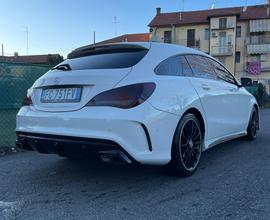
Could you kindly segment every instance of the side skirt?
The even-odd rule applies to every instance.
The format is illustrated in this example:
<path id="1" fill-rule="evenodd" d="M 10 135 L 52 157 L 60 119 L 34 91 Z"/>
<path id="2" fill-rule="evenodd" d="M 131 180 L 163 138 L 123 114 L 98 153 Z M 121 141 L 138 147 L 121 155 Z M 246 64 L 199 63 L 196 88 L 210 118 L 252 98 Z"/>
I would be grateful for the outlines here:
<path id="1" fill-rule="evenodd" d="M 204 151 L 209 149 L 217 145 L 228 141 L 231 140 L 239 138 L 244 136 L 248 133 L 245 131 L 243 132 L 238 133 L 231 135 L 227 136 L 217 139 L 216 139 L 212 141 L 209 142 L 211 143 L 207 145 L 206 143 L 205 146 Z"/>

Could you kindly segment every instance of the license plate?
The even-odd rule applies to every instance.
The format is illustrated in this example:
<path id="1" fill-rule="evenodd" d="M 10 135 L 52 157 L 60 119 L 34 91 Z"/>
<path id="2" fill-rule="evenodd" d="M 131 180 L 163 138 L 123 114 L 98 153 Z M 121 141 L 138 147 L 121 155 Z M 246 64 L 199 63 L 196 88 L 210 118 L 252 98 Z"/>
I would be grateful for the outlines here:
<path id="1" fill-rule="evenodd" d="M 55 103 L 74 102 L 79 102 L 81 98 L 81 96 L 82 88 L 78 87 L 70 87 L 66 88 L 53 88 L 43 89 L 42 91 L 41 98 L 41 102 L 46 103 Z"/>

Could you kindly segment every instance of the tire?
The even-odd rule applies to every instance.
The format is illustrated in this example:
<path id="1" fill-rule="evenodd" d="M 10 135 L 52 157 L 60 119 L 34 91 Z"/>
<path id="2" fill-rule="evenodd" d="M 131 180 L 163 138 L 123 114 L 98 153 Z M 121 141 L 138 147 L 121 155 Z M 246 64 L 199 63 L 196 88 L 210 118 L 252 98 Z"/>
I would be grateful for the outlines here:
<path id="1" fill-rule="evenodd" d="M 257 109 L 256 110 L 254 106 L 251 113 L 251 115 L 247 130 L 247 135 L 245 137 L 246 140 L 251 140 L 249 141 L 255 140 L 257 136 L 257 132 L 259 124 L 258 112 Z"/>
<path id="2" fill-rule="evenodd" d="M 62 158 L 64 158 L 72 160 L 78 160 L 78 158 L 70 156 L 57 154 Z"/>
<path id="3" fill-rule="evenodd" d="M 200 123 L 195 115 L 188 113 L 183 116 L 180 122 L 177 127 L 174 137 L 172 149 L 172 158 L 170 163 L 168 167 L 172 174 L 185 177 L 193 175 L 197 169 L 201 158 L 203 142 L 203 135 Z"/>

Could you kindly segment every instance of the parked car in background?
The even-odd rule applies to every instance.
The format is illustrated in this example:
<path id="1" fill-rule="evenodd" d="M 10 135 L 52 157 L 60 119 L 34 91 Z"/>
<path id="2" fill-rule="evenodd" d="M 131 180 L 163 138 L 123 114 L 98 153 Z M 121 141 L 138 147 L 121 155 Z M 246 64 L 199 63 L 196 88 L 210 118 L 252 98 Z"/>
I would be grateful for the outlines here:
<path id="1" fill-rule="evenodd" d="M 259 126 L 259 109 L 255 98 L 235 80 L 234 76 L 218 61 L 205 53 L 185 47 L 170 44 L 150 43 L 121 43 L 94 46 L 92 45 L 79 48 L 71 52 L 67 59 L 39 78 L 29 90 L 22 107 L 18 113 L 16 130 L 17 134 L 17 145 L 25 149 L 38 151 L 42 153 L 54 153 L 71 158 L 98 155 L 103 161 L 136 162 L 143 164 L 166 165 L 177 174 L 188 176 L 193 174 L 198 167 L 201 158 L 202 152 L 222 142 L 243 136 L 250 140 L 255 140 Z"/>
<path id="2" fill-rule="evenodd" d="M 243 85 L 246 89 L 248 91 L 254 96 L 256 97 L 258 93 L 258 88 L 257 86 L 253 84 L 252 79 L 247 77 L 242 77 L 241 80 L 242 87 Z"/>

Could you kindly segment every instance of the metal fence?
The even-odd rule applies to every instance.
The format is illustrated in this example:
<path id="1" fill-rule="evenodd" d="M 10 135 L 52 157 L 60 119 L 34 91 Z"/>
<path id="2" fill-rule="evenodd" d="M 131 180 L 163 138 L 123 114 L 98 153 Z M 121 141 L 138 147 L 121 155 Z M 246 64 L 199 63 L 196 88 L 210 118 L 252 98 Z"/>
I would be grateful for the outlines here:
<path id="1" fill-rule="evenodd" d="M 28 88 L 30 88 L 36 79 L 37 79 L 50 69 L 53 66 L 46 65 L 26 64 L 20 63 L 16 63 L 0 62 L 0 147 L 10 147 L 14 146 L 15 142 L 15 130 L 16 114 L 21 106 L 23 99 L 25 96 Z"/>

